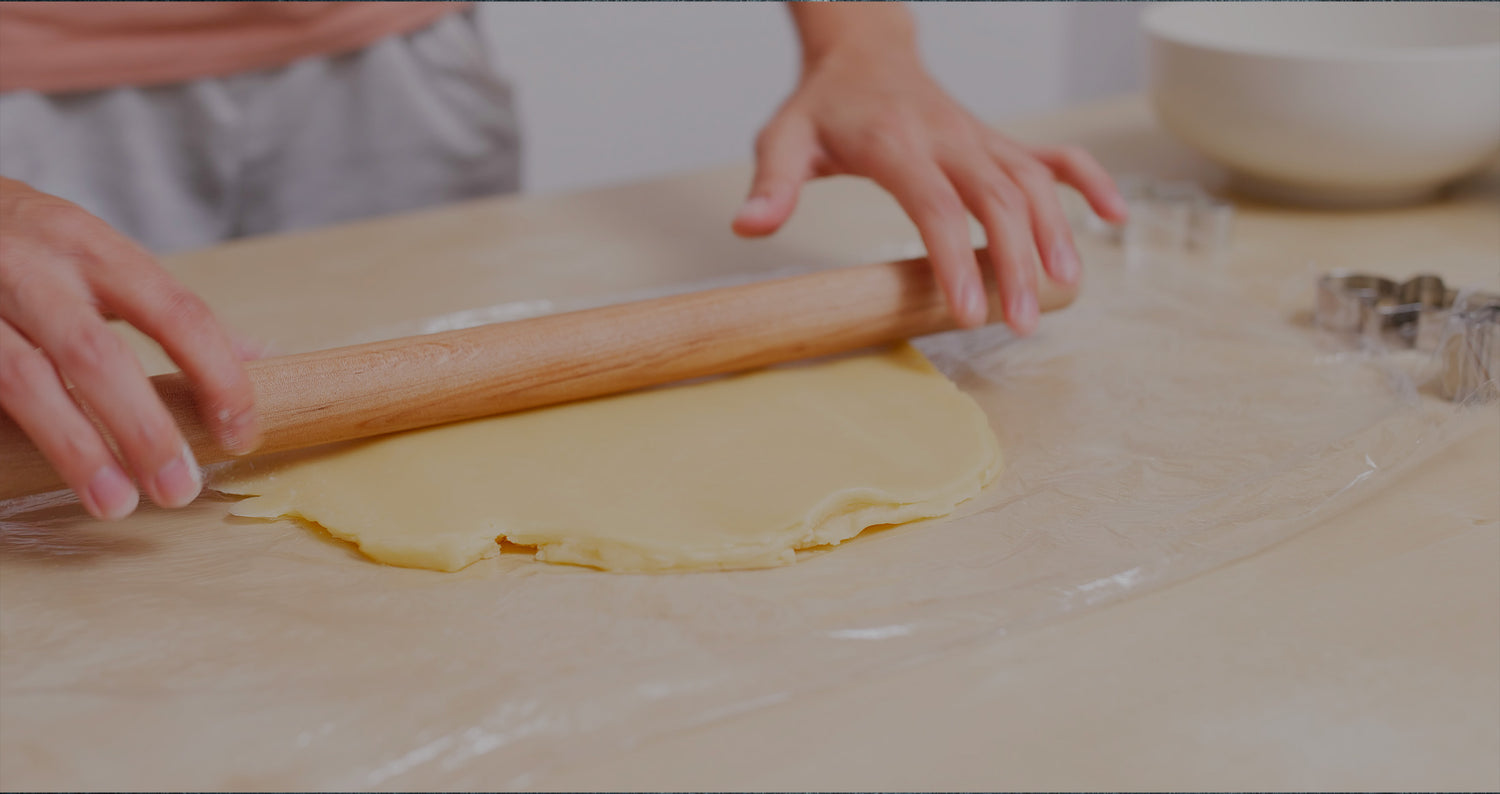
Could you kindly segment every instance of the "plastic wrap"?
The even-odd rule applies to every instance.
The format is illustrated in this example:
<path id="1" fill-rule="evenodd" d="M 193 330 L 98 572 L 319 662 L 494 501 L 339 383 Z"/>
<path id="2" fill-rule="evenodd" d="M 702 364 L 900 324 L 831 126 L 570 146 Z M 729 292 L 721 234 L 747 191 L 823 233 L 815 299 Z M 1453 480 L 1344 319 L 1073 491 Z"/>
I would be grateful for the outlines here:
<path id="1" fill-rule="evenodd" d="M 755 709 L 1162 587 L 1265 549 L 1363 497 L 1464 431 L 1465 411 L 1425 395 L 1417 378 L 1385 357 L 1343 349 L 1309 326 L 1311 286 L 1259 280 L 1169 259 L 1133 262 L 1102 253 L 1079 302 L 1020 342 L 1000 326 L 921 339 L 917 345 L 986 410 L 1009 463 L 998 482 L 946 519 L 872 530 L 837 548 L 807 551 L 789 568 L 713 574 L 627 575 L 535 563 L 520 549 L 451 575 L 382 567 L 298 525 L 224 519 L 222 502 L 205 507 L 211 540 L 181 531 L 145 552 L 99 556 L 92 543 L 126 543 L 57 529 L 73 525 L 74 508 L 35 498 L 0 506 L 6 566 L 3 699 L 11 720 L 27 719 L 27 742 L 6 747 L 15 764 L 51 731 L 89 748 L 71 784 L 201 787 L 410 788 L 527 787 L 543 784 L 549 769 L 629 747 L 640 740 Z M 373 330 L 363 338 L 397 335 L 582 307 L 537 300 Z M 56 601 L 41 595 L 69 575 L 90 588 Z M 80 711 L 100 727 L 78 730 Z"/>

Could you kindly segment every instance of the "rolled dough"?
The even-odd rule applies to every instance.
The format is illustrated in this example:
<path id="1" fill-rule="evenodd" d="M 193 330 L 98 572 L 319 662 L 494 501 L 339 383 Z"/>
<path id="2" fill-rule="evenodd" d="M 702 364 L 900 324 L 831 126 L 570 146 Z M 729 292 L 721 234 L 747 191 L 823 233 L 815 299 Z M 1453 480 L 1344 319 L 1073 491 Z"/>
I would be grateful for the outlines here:
<path id="1" fill-rule="evenodd" d="M 993 479 L 1000 469 L 1000 448 L 982 410 L 913 348 L 903 344 L 889 350 L 586 401 L 404 433 L 270 466 L 248 461 L 218 477 L 213 487 L 229 494 L 256 495 L 233 506 L 234 515 L 265 518 L 298 517 L 317 523 L 379 562 L 451 572 L 499 552 L 498 539 L 536 548 L 536 559 L 623 571 L 697 570 L 765 567 L 793 563 L 796 549 L 841 543 L 870 526 L 901 523 L 947 514 Z"/>

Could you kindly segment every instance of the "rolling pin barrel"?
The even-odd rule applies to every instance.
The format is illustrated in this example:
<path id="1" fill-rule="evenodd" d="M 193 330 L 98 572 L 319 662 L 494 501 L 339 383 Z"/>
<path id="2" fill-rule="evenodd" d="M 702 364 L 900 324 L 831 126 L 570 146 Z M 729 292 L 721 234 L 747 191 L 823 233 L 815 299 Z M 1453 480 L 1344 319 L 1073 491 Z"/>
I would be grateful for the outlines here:
<path id="1" fill-rule="evenodd" d="M 925 258 L 858 266 L 600 308 L 248 362 L 264 439 L 258 453 L 278 452 L 510 412 L 858 349 L 948 330 L 956 327 Z M 64 487 L 54 470 L 8 417 L 0 416 L 0 500 Z M 228 459 L 201 422 L 190 385 L 180 372 L 151 379 L 202 464 Z M 1074 293 L 1039 277 L 1041 310 L 1059 309 L 1072 301 Z"/>

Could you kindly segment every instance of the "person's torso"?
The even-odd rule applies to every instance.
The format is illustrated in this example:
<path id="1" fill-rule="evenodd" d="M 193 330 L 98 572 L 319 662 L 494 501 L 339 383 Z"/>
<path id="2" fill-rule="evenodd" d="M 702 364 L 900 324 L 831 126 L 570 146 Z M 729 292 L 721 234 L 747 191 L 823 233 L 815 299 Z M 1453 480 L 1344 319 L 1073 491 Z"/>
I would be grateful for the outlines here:
<path id="1" fill-rule="evenodd" d="M 385 37 L 421 29 L 443 15 L 464 9 L 466 3 L 426 2 L 82 2 L 21 3 L 0 2 L 0 92 L 28 90 L 50 93 L 97 90 L 122 85 L 161 85 L 279 66 L 305 57 L 354 51 Z"/>

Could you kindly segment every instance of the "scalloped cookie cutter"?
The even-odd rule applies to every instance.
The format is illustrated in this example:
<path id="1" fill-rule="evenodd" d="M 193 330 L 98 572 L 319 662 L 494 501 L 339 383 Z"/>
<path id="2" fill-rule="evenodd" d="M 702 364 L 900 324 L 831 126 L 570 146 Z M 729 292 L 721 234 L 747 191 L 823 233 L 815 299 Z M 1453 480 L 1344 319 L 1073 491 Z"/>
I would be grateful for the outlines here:
<path id="1" fill-rule="evenodd" d="M 1401 283 L 1379 276 L 1339 270 L 1318 277 L 1314 321 L 1319 328 L 1360 338 L 1366 344 L 1391 349 L 1415 349 L 1435 353 L 1440 364 L 1439 387 L 1446 399 L 1464 402 L 1500 398 L 1500 295 L 1448 287 L 1438 275 L 1422 274 Z"/>

